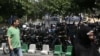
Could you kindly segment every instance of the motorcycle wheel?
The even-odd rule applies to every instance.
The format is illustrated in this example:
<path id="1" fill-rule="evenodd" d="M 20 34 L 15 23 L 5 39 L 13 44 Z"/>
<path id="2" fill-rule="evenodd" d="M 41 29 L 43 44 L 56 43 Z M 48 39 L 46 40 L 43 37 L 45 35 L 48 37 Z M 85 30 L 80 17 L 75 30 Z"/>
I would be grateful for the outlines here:
<path id="1" fill-rule="evenodd" d="M 7 45 L 6 44 L 3 48 L 3 53 L 5 54 L 9 54 L 9 49 Z"/>

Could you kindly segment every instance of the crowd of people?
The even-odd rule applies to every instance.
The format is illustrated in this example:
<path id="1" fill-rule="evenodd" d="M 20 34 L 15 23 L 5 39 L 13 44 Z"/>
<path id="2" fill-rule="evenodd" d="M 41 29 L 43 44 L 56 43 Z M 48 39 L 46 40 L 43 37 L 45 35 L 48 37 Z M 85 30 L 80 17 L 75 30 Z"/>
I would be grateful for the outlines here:
<path id="1" fill-rule="evenodd" d="M 12 50 L 16 49 L 17 47 L 17 50 L 20 50 L 20 44 L 16 45 L 14 44 L 15 42 L 15 40 L 10 40 L 12 39 L 14 39 L 12 38 L 19 40 L 15 43 L 20 43 L 19 39 L 20 37 L 21 39 L 21 43 L 25 43 L 29 45 L 32 44 L 36 44 L 36 48 L 39 50 L 43 49 L 42 48 L 43 43 L 44 44 L 48 44 L 50 48 L 50 50 L 54 50 L 54 46 L 57 45 L 62 45 L 62 49 L 64 53 L 65 52 L 68 45 L 74 46 L 73 47 L 72 56 L 99 56 L 99 52 L 98 51 L 100 44 L 100 26 L 99 22 L 91 23 L 85 22 L 81 23 L 83 22 L 80 22 L 77 24 L 76 25 L 74 21 L 73 24 L 69 24 L 65 22 L 60 23 L 60 22 L 55 23 L 57 24 L 50 24 L 49 27 L 48 26 L 47 28 L 45 23 L 41 23 L 36 25 L 30 24 L 32 23 L 26 24 L 19 24 L 19 21 L 17 20 L 15 20 L 10 28 L 8 28 L 7 32 L 8 40 L 9 40 L 8 42 L 10 50 L 11 50 L 11 55 L 13 55 L 12 52 L 13 52 Z M 13 31 L 15 32 L 16 30 L 17 35 L 15 34 L 10 32 L 14 32 Z M 16 36 L 14 38 L 12 35 L 13 34 Z M 18 34 L 19 38 L 16 38 L 16 37 Z M 18 53 L 16 54 L 21 55 L 23 54 L 19 54 Z M 14 25 L 15 27 L 12 26 Z M 18 31 L 20 30 L 20 32 Z M 12 45 L 13 43 L 13 47 Z M 18 29 L 19 27 L 19 30 Z M 13 48 L 14 47 L 16 48 Z"/>
<path id="2" fill-rule="evenodd" d="M 33 24 L 26 25 L 28 26 L 25 30 L 25 28 L 21 30 L 22 34 L 22 38 L 23 42 L 26 42 L 27 44 L 31 44 L 33 43 L 37 45 L 37 49 L 41 50 L 42 48 L 42 44 L 49 44 L 51 50 L 53 50 L 55 45 L 62 45 L 63 49 L 63 52 L 65 52 L 66 48 L 66 46 L 71 45 L 73 46 L 73 55 L 80 56 L 96 56 L 96 55 L 98 56 L 99 53 L 98 50 L 100 43 L 99 44 L 100 40 L 99 41 L 100 33 L 100 26 L 98 22 L 94 23 L 90 23 L 86 22 L 75 24 L 75 22 L 72 23 L 74 24 L 68 24 L 65 22 L 59 23 L 59 22 L 55 24 L 51 24 L 50 27 L 45 27 L 45 24 L 31 25 Z"/>

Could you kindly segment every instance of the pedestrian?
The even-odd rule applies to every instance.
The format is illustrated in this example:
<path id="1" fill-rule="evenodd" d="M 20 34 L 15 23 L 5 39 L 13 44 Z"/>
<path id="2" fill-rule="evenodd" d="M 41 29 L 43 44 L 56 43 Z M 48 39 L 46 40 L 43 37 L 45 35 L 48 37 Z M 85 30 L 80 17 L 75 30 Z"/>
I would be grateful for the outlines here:
<path id="1" fill-rule="evenodd" d="M 78 35 L 77 33 L 79 42 L 76 44 L 75 45 L 75 56 L 99 56 L 99 52 L 97 51 L 96 46 L 94 40 L 95 40 L 94 35 L 94 30 L 92 30 L 92 28 L 87 25 L 81 25 L 79 30 L 78 31 Z"/>
<path id="2" fill-rule="evenodd" d="M 8 45 L 10 52 L 10 56 L 23 56 L 22 52 L 21 47 L 20 35 L 20 31 L 18 27 L 19 23 L 19 21 L 16 17 L 16 19 L 12 20 L 12 23 L 10 27 L 8 28 L 7 33 Z"/>

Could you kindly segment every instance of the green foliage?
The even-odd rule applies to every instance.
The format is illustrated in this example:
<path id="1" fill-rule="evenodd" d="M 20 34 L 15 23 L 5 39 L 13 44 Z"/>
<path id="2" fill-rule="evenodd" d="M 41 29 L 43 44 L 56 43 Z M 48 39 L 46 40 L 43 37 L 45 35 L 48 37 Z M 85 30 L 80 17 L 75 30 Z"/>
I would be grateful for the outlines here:
<path id="1" fill-rule="evenodd" d="M 32 6 L 33 4 L 27 0 L 0 0 L 0 15 L 10 16 L 11 15 L 16 15 L 20 17 L 26 14 L 30 14 L 33 8 Z"/>
<path id="2" fill-rule="evenodd" d="M 34 0 L 30 0 L 33 2 L 31 2 L 28 0 L 0 0 L 0 16 L 2 16 L 4 18 L 9 17 L 11 15 L 16 15 L 20 17 L 24 16 L 22 15 L 27 15 L 31 17 L 38 18 L 43 18 L 41 17 L 47 13 L 51 15 L 57 14 L 61 15 L 65 15 L 69 13 L 78 13 L 82 12 L 86 11 L 84 12 L 93 11 L 93 8 L 99 8 L 100 10 L 100 0 L 40 0 L 36 1 Z"/>
<path id="3" fill-rule="evenodd" d="M 53 14 L 57 13 L 55 14 L 65 14 L 67 10 L 71 7 L 71 0 L 43 0 L 47 2 L 43 3 L 45 4 L 44 6 L 45 10 L 48 10 L 46 11 Z"/>
<path id="4" fill-rule="evenodd" d="M 80 12 L 89 11 L 93 11 L 93 8 L 98 8 L 96 2 L 96 0 L 73 0 L 73 4 L 76 4 L 72 6 L 74 6 L 78 9 L 75 10 L 78 10 Z"/>

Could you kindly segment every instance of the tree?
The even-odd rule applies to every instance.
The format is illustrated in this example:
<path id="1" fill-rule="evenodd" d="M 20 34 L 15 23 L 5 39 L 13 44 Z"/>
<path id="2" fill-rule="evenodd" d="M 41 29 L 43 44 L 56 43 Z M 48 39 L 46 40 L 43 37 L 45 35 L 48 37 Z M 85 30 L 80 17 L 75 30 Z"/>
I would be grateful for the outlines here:
<path id="1" fill-rule="evenodd" d="M 45 11 L 51 14 L 57 14 L 64 15 L 69 8 L 70 8 L 71 4 L 71 0 L 43 0 L 46 2 L 42 4 L 44 4 Z"/>
<path id="2" fill-rule="evenodd" d="M 0 15 L 6 17 L 10 16 L 11 15 L 15 15 L 20 17 L 26 14 L 30 14 L 33 8 L 33 4 L 27 0 L 0 0 Z"/>
<path id="3" fill-rule="evenodd" d="M 93 9 L 93 8 L 97 8 L 96 0 L 73 0 L 73 3 L 76 5 L 73 5 L 77 8 L 78 6 L 78 10 L 81 12 L 87 11 L 85 12 L 90 11 L 94 12 Z"/>

